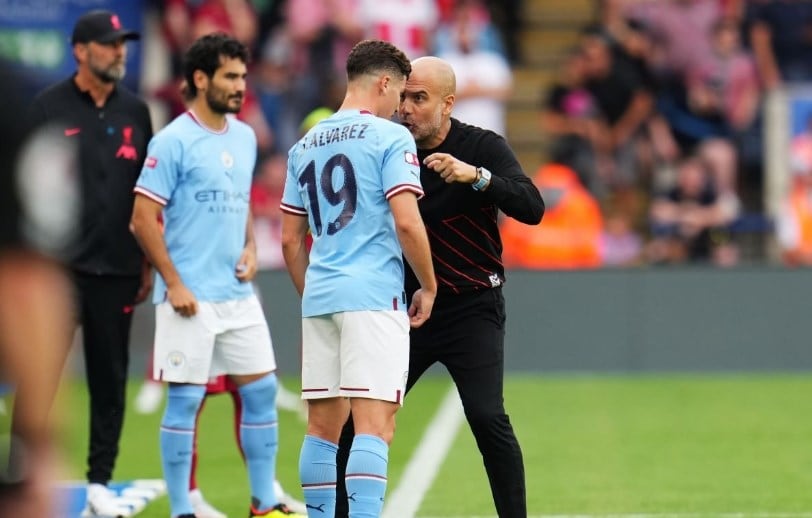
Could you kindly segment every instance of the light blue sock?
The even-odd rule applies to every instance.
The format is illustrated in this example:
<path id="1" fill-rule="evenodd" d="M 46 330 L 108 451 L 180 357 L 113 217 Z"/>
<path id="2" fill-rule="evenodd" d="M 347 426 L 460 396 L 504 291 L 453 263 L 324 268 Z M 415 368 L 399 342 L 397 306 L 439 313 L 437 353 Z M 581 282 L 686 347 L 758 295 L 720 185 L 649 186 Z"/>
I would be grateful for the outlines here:
<path id="1" fill-rule="evenodd" d="M 333 518 L 335 514 L 336 494 L 336 456 L 338 449 L 338 445 L 311 435 L 305 435 L 300 454 L 299 467 L 301 484 L 309 518 Z"/>
<path id="2" fill-rule="evenodd" d="M 278 504 L 273 485 L 275 479 L 276 459 L 278 444 L 278 435 L 276 403 L 277 379 L 273 372 L 263 377 L 240 387 L 239 392 L 243 406 L 243 412 L 240 427 L 240 438 L 245 458 L 252 498 L 251 504 L 255 511 L 264 511 Z"/>
<path id="3" fill-rule="evenodd" d="M 384 440 L 377 436 L 358 434 L 353 441 L 347 465 L 345 478 L 349 504 L 349 518 L 378 518 L 382 511 L 387 482 L 388 446 Z"/>
<path id="4" fill-rule="evenodd" d="M 163 472 L 166 483 L 172 516 L 194 513 L 189 498 L 189 487 L 196 415 L 205 394 L 205 386 L 199 385 L 169 384 L 167 402 L 160 429 L 160 444 Z"/>

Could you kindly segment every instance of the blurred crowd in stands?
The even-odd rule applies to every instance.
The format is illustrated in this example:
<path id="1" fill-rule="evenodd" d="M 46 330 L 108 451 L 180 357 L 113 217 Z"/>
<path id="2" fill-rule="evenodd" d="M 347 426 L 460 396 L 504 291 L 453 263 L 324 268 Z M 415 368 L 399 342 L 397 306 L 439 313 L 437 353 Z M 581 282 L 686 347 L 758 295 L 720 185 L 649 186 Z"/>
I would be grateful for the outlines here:
<path id="1" fill-rule="evenodd" d="M 773 217 L 764 212 L 764 109 L 766 96 L 790 83 L 812 81 L 812 0 L 595 0 L 593 24 L 579 28 L 577 44 L 561 58 L 553 85 L 541 87 L 538 130 L 543 137 L 539 170 L 527 170 L 542 192 L 548 208 L 541 226 L 528 227 L 506 219 L 502 225 L 506 267 L 563 269 L 693 263 L 733 266 L 754 257 L 763 259 L 766 241 L 773 240 L 787 265 L 812 265 L 812 128 L 792 141 L 788 189 L 781 212 Z M 392 41 L 412 58 L 433 53 L 451 62 L 458 77 L 454 117 L 508 136 L 506 115 L 513 89 L 513 71 L 537 49 L 522 47 L 522 12 L 532 0 L 153 0 L 168 58 L 166 82 L 144 95 L 163 104 L 170 118 L 184 109 L 180 92 L 180 55 L 196 37 L 217 29 L 234 35 L 253 49 L 249 96 L 240 117 L 256 129 L 261 156 L 252 193 L 260 260 L 264 268 L 283 267 L 279 244 L 279 202 L 285 177 L 287 150 L 306 129 L 338 106 L 344 87 L 343 62 L 353 43 L 369 36 Z"/>

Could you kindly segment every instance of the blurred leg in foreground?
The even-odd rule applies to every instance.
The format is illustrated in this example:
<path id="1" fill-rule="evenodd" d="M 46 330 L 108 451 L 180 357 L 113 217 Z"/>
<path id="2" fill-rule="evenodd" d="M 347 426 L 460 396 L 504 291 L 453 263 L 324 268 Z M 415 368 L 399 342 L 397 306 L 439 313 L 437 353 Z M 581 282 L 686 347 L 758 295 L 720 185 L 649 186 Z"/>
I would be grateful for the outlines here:
<path id="1" fill-rule="evenodd" d="M 51 483 L 54 477 L 56 454 L 53 442 L 53 427 L 49 416 L 70 342 L 72 325 L 70 307 L 69 284 L 59 265 L 30 251 L 15 250 L 1 253 L 0 258 L 0 371 L 15 387 L 15 399 L 12 422 L 12 435 L 7 470 L 0 486 L 0 516 L 56 516 L 52 498 L 54 493 Z"/>

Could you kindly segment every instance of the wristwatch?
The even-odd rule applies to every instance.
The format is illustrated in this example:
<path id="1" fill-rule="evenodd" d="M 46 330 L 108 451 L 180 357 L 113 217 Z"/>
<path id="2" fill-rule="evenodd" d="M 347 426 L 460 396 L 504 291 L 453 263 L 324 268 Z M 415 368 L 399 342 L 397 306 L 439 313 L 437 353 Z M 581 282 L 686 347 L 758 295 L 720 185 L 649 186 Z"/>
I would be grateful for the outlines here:
<path id="1" fill-rule="evenodd" d="M 491 172 L 486 169 L 482 167 L 476 167 L 476 174 L 477 174 L 475 182 L 472 184 L 472 188 L 477 191 L 480 191 L 486 188 L 489 184 L 492 176 Z"/>

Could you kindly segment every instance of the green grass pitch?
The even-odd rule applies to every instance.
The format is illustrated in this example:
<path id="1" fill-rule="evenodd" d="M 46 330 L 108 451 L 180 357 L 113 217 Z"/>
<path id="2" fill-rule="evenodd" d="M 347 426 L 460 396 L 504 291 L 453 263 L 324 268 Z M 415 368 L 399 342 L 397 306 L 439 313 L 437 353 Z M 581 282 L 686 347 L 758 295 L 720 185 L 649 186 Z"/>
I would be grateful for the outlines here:
<path id="1" fill-rule="evenodd" d="M 804 374 L 743 374 L 723 375 L 565 376 L 507 377 L 505 401 L 524 453 L 530 516 L 656 514 L 709 516 L 738 513 L 742 516 L 812 515 L 812 376 Z M 244 516 L 248 501 L 247 482 L 233 436 L 230 397 L 220 396 L 209 399 L 201 420 L 199 482 L 208 499 L 231 516 Z M 463 426 L 420 508 L 420 517 L 495 516 L 481 460 L 469 430 Z M 429 377 L 418 383 L 398 417 L 398 427 L 390 458 L 390 489 L 395 487 L 405 466 L 450 384 L 445 377 Z M 161 412 L 146 416 L 127 414 L 115 479 L 160 478 L 158 427 Z M 65 381 L 57 406 L 67 479 L 82 479 L 87 437 L 86 392 L 81 382 Z M 287 490 L 298 496 L 297 460 L 304 424 L 292 413 L 280 412 L 279 478 Z M 166 518 L 169 514 L 165 496 L 148 506 L 138 518 Z M 2 431 L 8 428 L 8 416 L 0 418 Z M 135 383 L 129 388 L 132 397 L 138 388 Z M 295 379 L 285 383 L 295 389 Z"/>

